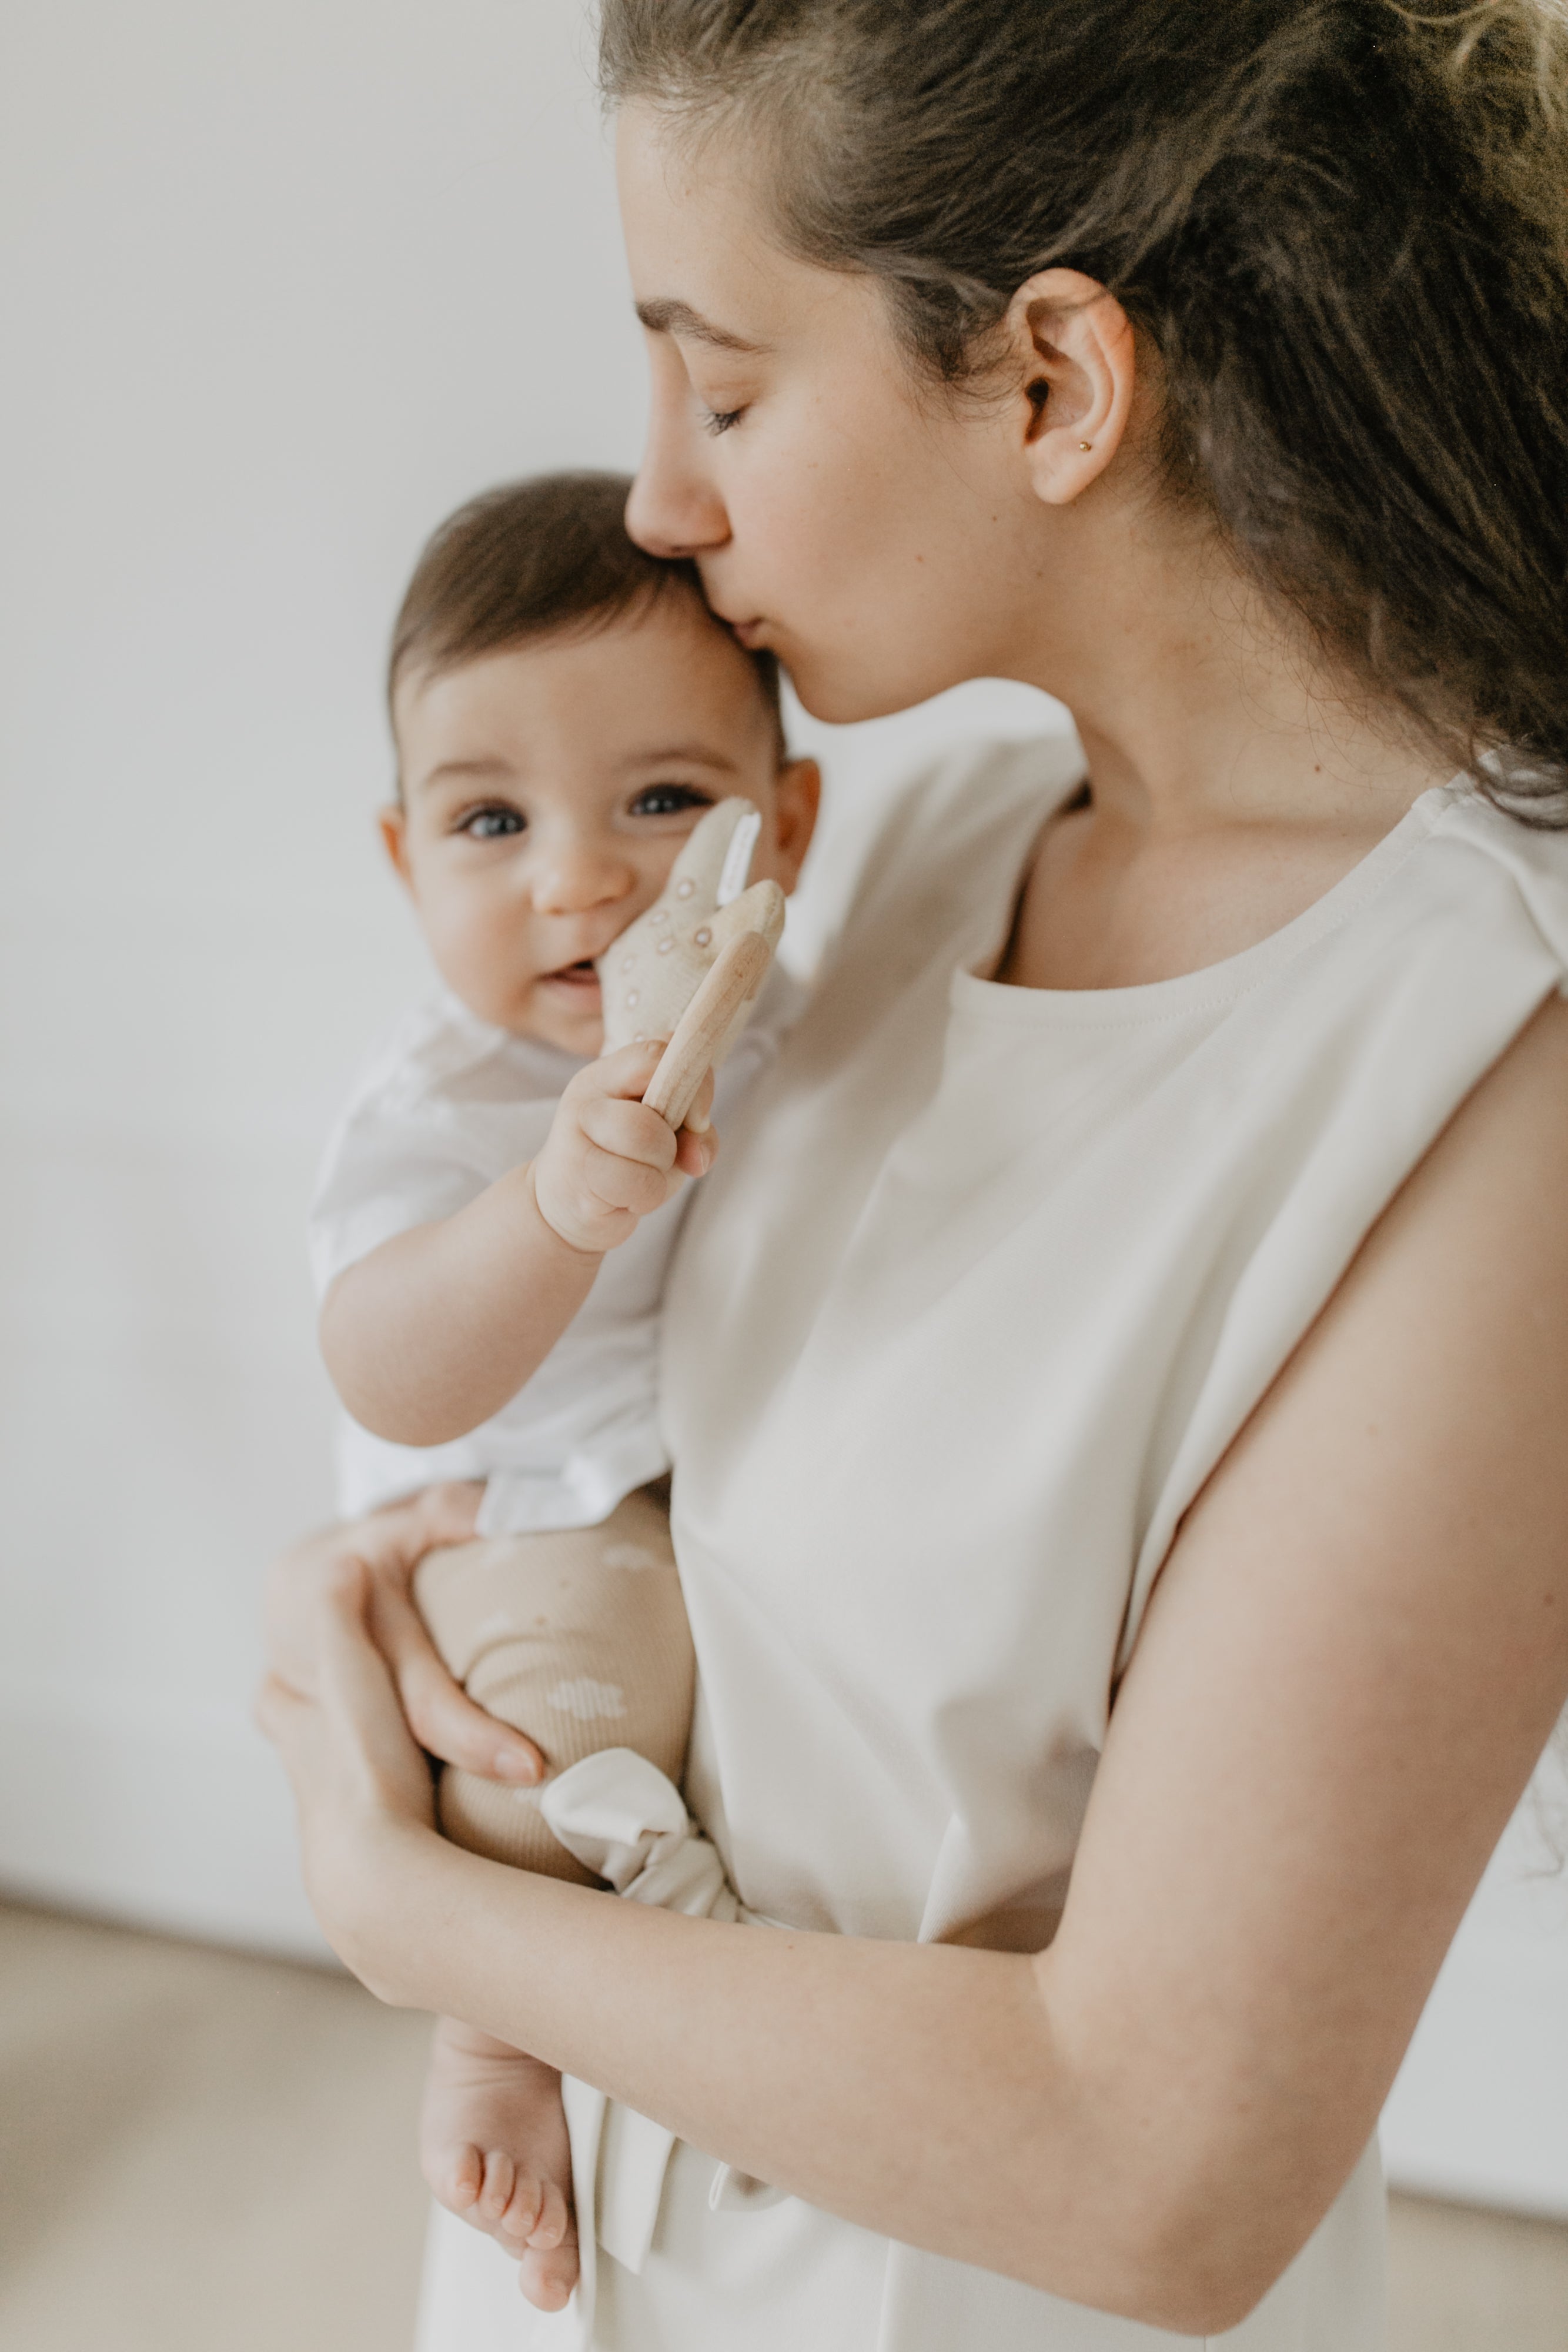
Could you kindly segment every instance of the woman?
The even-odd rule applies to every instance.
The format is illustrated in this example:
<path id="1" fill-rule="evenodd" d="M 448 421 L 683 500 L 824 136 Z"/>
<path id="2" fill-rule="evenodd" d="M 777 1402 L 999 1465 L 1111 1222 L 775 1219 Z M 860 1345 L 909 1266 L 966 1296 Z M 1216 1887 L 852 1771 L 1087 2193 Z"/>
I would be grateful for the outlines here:
<path id="1" fill-rule="evenodd" d="M 1568 1692 L 1568 270 L 1561 18 L 1516 0 L 1429 26 L 1380 0 L 1007 5 L 1007 0 L 608 0 L 603 35 L 634 287 L 652 352 L 653 425 L 628 523 L 651 549 L 695 555 L 714 604 L 831 719 L 894 709 L 974 674 L 1022 677 L 1069 701 L 1087 760 L 1068 769 L 1029 748 L 929 776 L 873 839 L 842 946 L 768 1093 L 697 1204 L 669 1314 L 676 1532 L 705 1689 L 688 1787 L 743 1899 L 776 1928 L 684 1918 L 488 1866 L 435 1839 L 415 1733 L 435 1753 L 493 1770 L 498 1738 L 437 1675 L 406 1609 L 405 1574 L 450 1498 L 306 1550 L 277 1587 L 277 1667 L 263 1711 L 296 1780 L 314 1897 L 340 1950 L 382 1997 L 470 2019 L 679 2133 L 645 2257 L 598 2261 L 592 2314 L 526 2320 L 482 2239 L 444 2240 L 426 2322 L 431 2347 L 591 2338 L 596 2344 L 1091 2352 L 1198 2336 L 1268 2352 L 1360 2352 L 1380 2341 L 1375 2118 L 1449 1937 Z M 788 2194 L 749 2200 L 711 2158 Z M 579 2170 L 580 2210 L 625 2183 Z"/>

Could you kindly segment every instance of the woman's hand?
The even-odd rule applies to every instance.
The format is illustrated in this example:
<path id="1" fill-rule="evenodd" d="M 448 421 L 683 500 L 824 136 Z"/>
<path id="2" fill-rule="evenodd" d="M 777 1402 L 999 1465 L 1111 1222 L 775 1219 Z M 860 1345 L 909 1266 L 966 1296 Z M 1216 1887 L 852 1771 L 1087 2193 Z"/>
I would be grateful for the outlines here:
<path id="1" fill-rule="evenodd" d="M 359 1577 L 363 1585 L 363 1624 L 384 1662 L 413 1738 L 431 1755 L 471 1772 L 516 1785 L 532 1785 L 543 1776 L 543 1759 L 532 1742 L 477 1707 L 448 1673 L 431 1642 L 412 1597 L 413 1572 L 430 1549 L 472 1539 L 482 1489 L 476 1484 L 444 1484 L 353 1522 L 306 1538 L 280 1557 L 268 1575 L 265 1622 L 270 1679 L 302 1699 L 321 1696 L 325 1645 L 338 1640 L 331 1607 Z"/>
<path id="2" fill-rule="evenodd" d="M 382 1924 L 397 1900 L 399 1867 L 414 1845 L 436 1843 L 430 1767 L 405 1723 L 390 1672 L 369 1631 L 373 1583 L 365 1563 L 342 1549 L 310 1580 L 308 1607 L 298 1612 L 299 1623 L 309 1618 L 310 1688 L 303 1691 L 273 1671 L 264 1681 L 256 1709 L 258 1726 L 278 1748 L 293 1786 L 298 1811 L 305 1880 L 312 1906 L 334 1950 L 382 1998 L 397 2000 L 395 1984 L 388 1981 Z"/>
<path id="3" fill-rule="evenodd" d="M 409 1726 L 416 1720 L 427 1746 L 450 1758 L 474 1757 L 470 1769 L 491 1769 L 497 1738 L 513 1736 L 469 1702 L 440 1665 L 408 1593 L 413 1569 L 433 1544 L 471 1536 L 478 1489 L 451 1486 L 296 1546 L 277 1562 L 269 1582 L 267 1612 L 272 1665 L 257 1698 L 256 1722 L 279 1750 L 298 1802 L 304 1879 L 313 1909 L 332 1948 L 375 1996 L 394 2004 L 422 2005 L 421 1966 L 447 1941 L 452 1866 L 468 1861 L 436 1835 L 431 1769 Z M 557 2086 L 549 2094 L 542 2144 L 558 2178 L 541 2209 L 537 2234 L 517 2242 L 475 2202 L 472 2218 L 518 2260 L 521 2293 L 543 2311 L 562 2308 L 578 2274 L 570 2158 Z M 519 2068 L 538 2110 L 539 2068 L 508 2048 L 499 2071 L 493 2037 L 479 2036 L 515 2101 Z M 532 1744 L 519 1738 L 502 1778 L 527 1781 L 539 1777 Z M 539 2116 L 531 2113 L 532 2139 L 540 2142 Z"/>

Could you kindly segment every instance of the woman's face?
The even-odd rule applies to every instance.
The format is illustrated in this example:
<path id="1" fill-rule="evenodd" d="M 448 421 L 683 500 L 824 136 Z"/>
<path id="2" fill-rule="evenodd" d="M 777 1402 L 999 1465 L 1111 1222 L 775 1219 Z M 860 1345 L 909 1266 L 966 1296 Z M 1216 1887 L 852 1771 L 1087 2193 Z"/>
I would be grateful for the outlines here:
<path id="1" fill-rule="evenodd" d="M 970 676 L 1038 676 L 1039 636 L 1051 603 L 1052 514 L 1033 493 L 1024 457 L 1030 411 L 1024 396 L 956 403 L 919 381 L 873 280 L 809 267 L 777 249 L 735 149 L 716 136 L 689 150 L 648 108 L 632 105 L 620 119 L 617 160 L 634 296 L 649 338 L 653 397 L 648 448 L 627 510 L 631 535 L 654 552 L 695 556 L 710 602 L 747 645 L 769 646 L 786 666 L 807 709 L 828 720 L 857 719 L 904 708 Z"/>

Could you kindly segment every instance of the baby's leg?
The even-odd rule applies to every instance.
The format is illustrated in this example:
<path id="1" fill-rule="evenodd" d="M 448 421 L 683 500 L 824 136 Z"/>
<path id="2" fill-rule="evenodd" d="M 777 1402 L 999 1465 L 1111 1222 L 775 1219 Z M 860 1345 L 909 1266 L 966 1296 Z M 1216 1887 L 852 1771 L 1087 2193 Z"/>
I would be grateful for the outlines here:
<path id="1" fill-rule="evenodd" d="M 694 1656 L 664 1507 L 639 1492 L 598 1528 L 542 1535 L 489 1538 L 429 1554 L 417 1573 L 416 1598 L 444 1662 L 478 1703 L 538 1742 L 551 1776 L 602 1747 L 633 1747 L 678 1783 L 690 1727 Z M 571 2222 L 570 2152 L 556 2073 L 490 2037 L 444 2020 L 437 2027 L 422 2126 L 422 2158 L 431 2189 L 448 2209 L 494 2236 L 521 2262 L 524 2294 L 546 2311 L 564 2305 L 577 2273 Z M 438 1789 L 438 1819 L 449 1838 L 488 1857 L 590 1885 L 601 1884 L 557 1842 L 531 1794 L 447 1768 Z"/>
<path id="2" fill-rule="evenodd" d="M 544 1753 L 550 1776 L 604 1747 L 632 1748 L 680 1782 L 688 1737 L 694 1688 L 694 1657 L 664 1509 L 644 1491 L 628 1496 L 603 1525 L 588 1528 L 486 1538 L 428 1554 L 418 1571 L 414 1591 L 428 1629 L 447 1667 L 480 1706 L 532 1738 Z M 556 1840 L 537 1808 L 537 1793 L 448 1768 L 437 1794 L 441 1828 L 451 1840 L 491 1858 L 585 1884 L 598 1884 Z"/>

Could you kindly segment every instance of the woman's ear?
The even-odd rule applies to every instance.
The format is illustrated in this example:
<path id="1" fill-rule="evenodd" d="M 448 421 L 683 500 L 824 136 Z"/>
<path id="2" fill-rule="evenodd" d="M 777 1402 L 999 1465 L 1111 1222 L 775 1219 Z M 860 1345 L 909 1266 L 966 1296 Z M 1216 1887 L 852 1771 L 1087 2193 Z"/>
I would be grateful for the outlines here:
<path id="1" fill-rule="evenodd" d="M 1049 504 L 1069 504 L 1105 470 L 1124 437 L 1135 388 L 1135 338 L 1121 303 L 1096 281 L 1078 271 L 1054 268 L 1026 280 L 1010 303 L 1005 324 L 1022 383 L 1019 408 L 1025 457 L 1035 495 Z"/>
<path id="2" fill-rule="evenodd" d="M 407 814 L 401 803 L 387 805 L 378 812 L 377 822 L 382 843 L 390 862 L 404 886 L 412 891 L 412 881 L 407 851 Z"/>
<path id="3" fill-rule="evenodd" d="M 813 835 L 820 808 L 821 774 L 817 761 L 806 757 L 788 760 L 779 770 L 775 783 L 775 831 L 778 853 L 778 866 L 775 876 L 788 895 L 794 888 Z"/>

